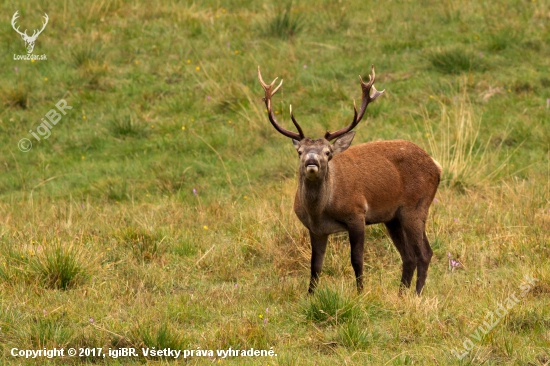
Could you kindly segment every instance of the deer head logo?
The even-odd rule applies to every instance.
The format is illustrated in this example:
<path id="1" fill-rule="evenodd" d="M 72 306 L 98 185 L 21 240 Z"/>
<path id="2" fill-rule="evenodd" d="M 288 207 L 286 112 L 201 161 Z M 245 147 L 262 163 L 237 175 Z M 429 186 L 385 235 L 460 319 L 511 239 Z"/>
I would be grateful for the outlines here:
<path id="1" fill-rule="evenodd" d="M 32 53 L 34 48 L 35 42 L 37 38 L 42 32 L 45 28 L 47 24 L 49 19 L 47 14 L 44 15 L 45 22 L 44 22 L 41 30 L 34 30 L 32 36 L 27 36 L 27 29 L 23 32 L 19 31 L 19 27 L 16 27 L 16 21 L 19 16 L 17 10 L 12 18 L 11 23 L 13 28 L 22 38 L 25 43 L 25 45 L 28 54 Z"/>

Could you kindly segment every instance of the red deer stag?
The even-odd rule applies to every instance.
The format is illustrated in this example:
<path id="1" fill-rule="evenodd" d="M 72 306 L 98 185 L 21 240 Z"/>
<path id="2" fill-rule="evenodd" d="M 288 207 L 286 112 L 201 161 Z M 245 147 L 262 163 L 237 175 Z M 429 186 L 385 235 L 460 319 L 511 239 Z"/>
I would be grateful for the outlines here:
<path id="1" fill-rule="evenodd" d="M 358 292 L 362 291 L 365 225 L 384 223 L 403 261 L 401 285 L 409 288 L 415 269 L 417 270 L 416 292 L 420 294 L 424 286 L 430 261 L 433 253 L 425 232 L 426 218 L 440 181 L 441 167 L 423 149 L 411 142 L 403 140 L 377 141 L 350 147 L 355 134 L 352 130 L 361 120 L 369 104 L 385 92 L 378 92 L 373 85 L 375 78 L 374 65 L 372 71 L 367 84 L 360 78 L 362 90 L 362 103 L 358 113 L 354 102 L 354 119 L 350 125 L 332 133 L 327 131 L 324 137 L 316 140 L 306 137 L 290 110 L 290 115 L 298 133 L 284 129 L 277 121 L 273 111 L 271 99 L 281 86 L 274 87 L 277 78 L 269 85 L 264 82 L 258 66 L 258 78 L 265 92 L 265 102 L 270 122 L 278 132 L 292 139 L 300 159 L 298 188 L 295 196 L 294 211 L 302 223 L 309 231 L 312 249 L 309 293 L 313 292 L 317 284 L 327 245 L 328 235 L 339 232 L 348 231 L 351 249 L 351 261 L 355 274 Z"/>

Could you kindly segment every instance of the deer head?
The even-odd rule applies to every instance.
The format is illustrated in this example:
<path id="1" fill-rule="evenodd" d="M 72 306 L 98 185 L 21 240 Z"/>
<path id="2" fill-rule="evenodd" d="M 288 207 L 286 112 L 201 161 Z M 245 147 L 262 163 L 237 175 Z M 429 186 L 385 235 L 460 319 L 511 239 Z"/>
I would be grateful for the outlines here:
<path id="1" fill-rule="evenodd" d="M 385 92 L 385 90 L 378 92 L 374 86 L 375 76 L 374 66 L 372 66 L 372 75 L 369 75 L 369 83 L 364 83 L 360 75 L 359 77 L 362 89 L 362 101 L 360 111 L 358 112 L 354 100 L 354 117 L 352 123 L 346 127 L 332 133 L 328 131 L 325 133 L 324 137 L 316 140 L 306 137 L 293 115 L 292 106 L 290 106 L 290 115 L 298 133 L 287 130 L 280 126 L 275 117 L 273 112 L 271 100 L 272 96 L 277 92 L 282 85 L 282 79 L 278 86 L 274 88 L 277 78 L 269 85 L 264 82 L 261 75 L 260 68 L 258 66 L 258 78 L 265 92 L 264 101 L 266 105 L 270 122 L 278 132 L 292 139 L 296 149 L 300 158 L 300 176 L 312 182 L 324 178 L 328 172 L 328 163 L 334 155 L 345 151 L 350 145 L 354 137 L 355 133 L 352 129 L 360 122 L 366 110 L 368 105 Z M 336 142 L 331 143 L 332 139 Z"/>
<path id="2" fill-rule="evenodd" d="M 32 53 L 34 48 L 35 42 L 37 38 L 42 32 L 45 28 L 47 24 L 49 19 L 47 14 L 44 15 L 45 21 L 43 24 L 42 29 L 38 30 L 34 30 L 32 36 L 27 36 L 27 29 L 23 32 L 19 31 L 19 27 L 16 27 L 16 21 L 19 16 L 17 10 L 12 18 L 11 23 L 13 28 L 22 38 L 25 43 L 25 45 L 28 54 Z"/>

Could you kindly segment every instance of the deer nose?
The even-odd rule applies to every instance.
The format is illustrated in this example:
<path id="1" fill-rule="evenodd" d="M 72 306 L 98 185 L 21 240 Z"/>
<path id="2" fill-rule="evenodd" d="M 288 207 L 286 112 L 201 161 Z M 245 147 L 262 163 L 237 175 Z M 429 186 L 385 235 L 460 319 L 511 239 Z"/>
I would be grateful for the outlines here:
<path id="1" fill-rule="evenodd" d="M 319 166 L 319 162 L 317 157 L 315 154 L 311 153 L 309 154 L 308 154 L 306 158 L 305 165 L 308 166 L 312 165 L 317 167 Z"/>
<path id="2" fill-rule="evenodd" d="M 319 164 L 316 160 L 312 159 L 308 159 L 305 163 L 306 166 L 308 167 L 312 166 L 317 167 L 319 166 Z"/>
<path id="3" fill-rule="evenodd" d="M 319 161 L 316 155 L 311 153 L 306 156 L 305 164 L 306 170 L 306 178 L 310 179 L 311 180 L 315 180 L 319 171 L 319 167 L 320 167 Z"/>

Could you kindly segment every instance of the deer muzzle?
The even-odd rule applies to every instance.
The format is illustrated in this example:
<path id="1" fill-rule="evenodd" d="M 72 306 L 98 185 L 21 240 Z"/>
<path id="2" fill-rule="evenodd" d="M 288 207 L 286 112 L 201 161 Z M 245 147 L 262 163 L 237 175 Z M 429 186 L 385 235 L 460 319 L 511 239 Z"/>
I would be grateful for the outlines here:
<path id="1" fill-rule="evenodd" d="M 306 168 L 306 178 L 311 179 L 316 179 L 319 171 L 319 167 L 320 165 L 318 160 L 312 153 L 307 159 L 304 164 Z"/>

